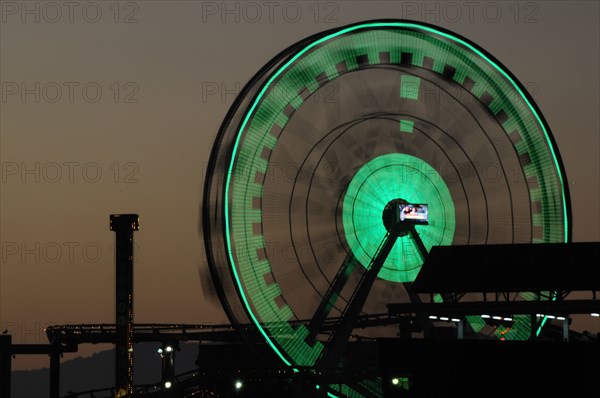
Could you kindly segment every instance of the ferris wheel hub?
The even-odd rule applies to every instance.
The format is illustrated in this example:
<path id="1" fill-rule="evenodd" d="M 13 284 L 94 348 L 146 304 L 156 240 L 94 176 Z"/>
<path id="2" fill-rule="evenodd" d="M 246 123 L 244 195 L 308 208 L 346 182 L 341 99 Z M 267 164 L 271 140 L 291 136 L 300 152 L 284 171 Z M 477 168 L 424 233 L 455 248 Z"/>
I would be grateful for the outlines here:
<path id="1" fill-rule="evenodd" d="M 388 202 L 384 208 L 382 214 L 382 221 L 387 231 L 389 231 L 400 222 L 400 206 L 410 203 L 403 198 L 397 198 L 399 199 L 394 199 Z M 399 236 L 406 236 L 408 233 L 408 231 L 401 231 Z"/>

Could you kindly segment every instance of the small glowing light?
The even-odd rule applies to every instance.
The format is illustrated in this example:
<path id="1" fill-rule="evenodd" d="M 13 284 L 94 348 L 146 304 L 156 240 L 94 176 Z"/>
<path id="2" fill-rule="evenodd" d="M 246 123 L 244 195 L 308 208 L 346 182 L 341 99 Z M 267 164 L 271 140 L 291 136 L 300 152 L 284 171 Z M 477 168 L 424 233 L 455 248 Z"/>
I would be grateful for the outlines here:
<path id="1" fill-rule="evenodd" d="M 566 318 L 562 316 L 559 316 L 555 318 L 558 320 L 562 320 L 562 321 L 566 320 Z"/>
<path id="2" fill-rule="evenodd" d="M 439 319 L 443 321 L 447 321 L 450 319 L 447 317 L 440 317 Z"/>
<path id="3" fill-rule="evenodd" d="M 498 316 L 493 316 L 493 319 L 496 320 L 502 320 L 502 317 Z"/>
<path id="4" fill-rule="evenodd" d="M 394 378 L 391 380 L 393 385 L 398 385 L 400 382 L 399 378 Z"/>
<path id="5" fill-rule="evenodd" d="M 171 388 L 172 384 L 170 381 L 166 381 L 164 384 L 164 387 L 167 389 Z"/>
<path id="6" fill-rule="evenodd" d="M 160 354 L 164 353 L 163 352 L 162 348 L 158 348 L 157 352 Z"/>
<path id="7" fill-rule="evenodd" d="M 594 317 L 600 317 L 600 314 L 598 313 L 591 313 L 591 316 Z"/>
<path id="8" fill-rule="evenodd" d="M 480 316 L 482 317 L 480 318 L 489 319 L 490 317 L 490 315 L 484 314 Z"/>
<path id="9" fill-rule="evenodd" d="M 168 346 L 165 348 L 166 352 L 172 352 L 173 350 L 174 349 L 170 346 Z"/>
<path id="10" fill-rule="evenodd" d="M 554 319 L 557 318 L 553 315 L 547 315 L 547 318 L 550 319 Z"/>
<path id="11" fill-rule="evenodd" d="M 506 317 L 505 316 L 504 321 L 513 321 L 513 318 L 511 317 Z"/>
<path id="12" fill-rule="evenodd" d="M 537 316 L 535 317 L 544 317 L 544 314 L 539 313 L 535 315 Z"/>
<path id="13" fill-rule="evenodd" d="M 460 319 L 456 318 L 452 318 L 452 321 L 458 323 L 460 322 Z"/>
<path id="14" fill-rule="evenodd" d="M 235 382 L 235 386 L 236 390 L 240 390 L 243 386 L 243 383 L 239 380 Z"/>
<path id="15" fill-rule="evenodd" d="M 429 319 L 436 320 L 437 318 L 437 316 L 433 315 L 431 315 L 430 314 Z"/>
<path id="16" fill-rule="evenodd" d="M 320 385 L 317 384 L 315 387 L 317 390 L 320 389 Z"/>

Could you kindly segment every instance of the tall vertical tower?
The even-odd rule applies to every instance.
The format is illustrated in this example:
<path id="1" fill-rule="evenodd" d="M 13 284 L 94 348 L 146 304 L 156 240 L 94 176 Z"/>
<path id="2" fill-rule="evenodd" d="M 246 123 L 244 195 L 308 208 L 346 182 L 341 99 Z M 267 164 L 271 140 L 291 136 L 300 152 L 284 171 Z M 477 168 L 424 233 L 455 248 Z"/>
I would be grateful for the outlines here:
<path id="1" fill-rule="evenodd" d="M 110 229 L 116 233 L 115 248 L 116 276 L 116 344 L 115 367 L 115 383 L 116 397 L 123 397 L 131 395 L 133 391 L 133 259 L 133 232 L 139 230 L 139 216 L 135 214 L 112 214 L 110 218 Z"/>

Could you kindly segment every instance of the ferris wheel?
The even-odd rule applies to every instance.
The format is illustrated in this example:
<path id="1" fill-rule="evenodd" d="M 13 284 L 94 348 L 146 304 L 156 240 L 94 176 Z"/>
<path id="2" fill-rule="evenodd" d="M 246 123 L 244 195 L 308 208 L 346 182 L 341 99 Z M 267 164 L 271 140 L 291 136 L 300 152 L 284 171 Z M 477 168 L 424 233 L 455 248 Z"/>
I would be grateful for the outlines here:
<path id="1" fill-rule="evenodd" d="M 465 38 L 437 27 L 410 21 L 384 20 L 359 23 L 323 32 L 296 43 L 273 58 L 246 85 L 225 118 L 213 148 L 205 185 L 203 215 L 204 235 L 211 273 L 226 313 L 233 324 L 254 324 L 259 336 L 286 366 L 326 368 L 340 358 L 335 351 L 350 339 L 357 318 L 386 312 L 386 303 L 420 301 L 411 286 L 432 246 L 564 242 L 571 238 L 569 200 L 564 170 L 549 128 L 538 108 L 517 79 L 492 56 Z M 330 396 L 378 396 L 376 380 L 356 380 L 353 384 L 319 386 Z M 525 339 L 529 336 L 529 320 L 516 317 L 514 326 L 502 338 Z M 419 205 L 421 222 L 398 222 L 401 210 Z M 467 322 L 476 334 L 483 328 L 482 320 L 471 317 Z M 360 332 L 370 336 L 388 335 L 389 327 Z M 335 327 L 325 328 L 324 324 L 335 318 Z"/>

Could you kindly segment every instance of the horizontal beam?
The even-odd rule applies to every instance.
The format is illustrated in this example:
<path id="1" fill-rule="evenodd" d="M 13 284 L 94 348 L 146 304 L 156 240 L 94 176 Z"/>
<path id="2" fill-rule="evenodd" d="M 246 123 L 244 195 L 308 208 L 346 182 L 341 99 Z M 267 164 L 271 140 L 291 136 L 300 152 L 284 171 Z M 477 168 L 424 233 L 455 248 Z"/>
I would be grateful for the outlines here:
<path id="1" fill-rule="evenodd" d="M 542 301 L 534 300 L 532 301 L 510 301 L 464 302 L 420 303 L 411 303 L 387 304 L 388 311 L 391 316 L 413 313 L 427 315 L 447 315 L 458 316 L 487 314 L 500 315 L 531 314 L 537 313 L 548 314 L 585 314 L 600 311 L 600 300 L 573 300 L 551 301 Z"/>
<path id="2" fill-rule="evenodd" d="M 222 341 L 235 342 L 241 340 L 237 332 L 232 330 L 232 331 L 176 333 L 142 333 L 134 331 L 133 339 L 134 343 L 151 342 L 189 341 Z M 67 332 L 53 337 L 53 341 L 67 342 L 70 344 L 77 344 L 90 343 L 94 344 L 103 343 L 116 343 L 116 333 L 114 329 L 112 330 L 96 331 L 92 332 L 84 331 L 80 331 L 76 333 Z"/>
<path id="3" fill-rule="evenodd" d="M 255 331 L 257 326 L 248 324 L 241 325 L 237 328 L 231 325 L 153 324 L 134 324 L 134 342 L 150 342 L 179 341 L 218 341 L 233 342 L 240 341 L 239 331 Z M 115 343 L 115 324 L 77 324 L 75 325 L 65 325 L 47 326 L 46 333 L 49 341 L 53 343 L 74 343 L 78 344 L 85 343 Z M 386 324 L 394 323 L 389 317 L 387 313 L 359 317 L 356 327 L 380 326 Z M 325 332 L 333 330 L 338 326 L 339 318 L 328 318 L 323 323 L 321 331 Z M 296 326 L 302 324 L 307 325 L 309 320 L 293 322 Z"/>

